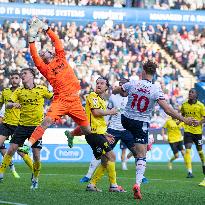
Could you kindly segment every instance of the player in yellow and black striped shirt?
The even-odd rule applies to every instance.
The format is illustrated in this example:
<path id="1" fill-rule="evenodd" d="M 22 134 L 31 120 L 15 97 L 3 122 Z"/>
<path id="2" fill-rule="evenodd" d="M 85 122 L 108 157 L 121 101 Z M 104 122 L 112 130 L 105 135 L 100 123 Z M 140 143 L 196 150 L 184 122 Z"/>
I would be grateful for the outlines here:
<path id="1" fill-rule="evenodd" d="M 7 108 L 19 108 L 21 112 L 20 111 L 20 116 L 19 125 L 15 131 L 13 136 L 11 140 L 11 143 L 6 155 L 5 155 L 0 168 L 0 178 L 3 178 L 3 174 L 6 168 L 10 162 L 12 157 L 19 146 L 22 146 L 24 142 L 33 132 L 37 126 L 41 124 L 44 116 L 44 98 L 51 99 L 53 94 L 44 86 L 39 86 L 34 84 L 35 73 L 31 68 L 26 68 L 22 70 L 21 76 L 24 87 L 16 89 L 12 96 L 11 95 L 10 101 L 7 105 Z M 32 184 L 31 188 L 35 189 L 38 188 L 38 178 L 40 171 L 41 166 L 40 159 L 40 151 L 42 147 L 42 141 L 40 140 L 33 144 L 32 148 L 34 161 L 33 166 L 33 175 Z"/>
<path id="2" fill-rule="evenodd" d="M 203 143 L 202 136 L 203 127 L 203 123 L 205 123 L 205 107 L 202 103 L 197 100 L 197 93 L 196 91 L 193 87 L 189 92 L 188 101 L 184 102 L 181 107 L 181 112 L 183 116 L 188 117 L 192 117 L 198 121 L 198 126 L 193 126 L 185 125 L 184 128 L 184 144 L 186 149 L 185 158 L 184 156 L 186 166 L 188 171 L 188 173 L 187 178 L 191 178 L 193 177 L 192 173 L 191 154 L 191 149 L 193 142 L 195 145 L 202 163 L 203 173 L 205 177 L 205 174 L 205 157 L 202 148 Z M 199 185 L 201 186 L 205 186 L 205 178 L 204 179 Z"/>
<path id="3" fill-rule="evenodd" d="M 11 109 L 5 109 L 5 112 L 3 116 L 2 122 L 0 125 L 0 151 L 3 157 L 6 153 L 6 148 L 4 142 L 4 141 L 8 139 L 9 136 L 12 136 L 18 124 L 20 115 L 20 110 L 15 108 Z M 13 92 L 19 87 L 21 80 L 19 73 L 17 71 L 12 73 L 11 73 L 10 77 L 9 81 L 10 80 L 11 87 L 3 89 L 3 90 L 0 96 L 0 110 L 4 104 L 4 106 L 6 106 Z M 11 162 L 11 164 L 9 166 L 15 178 L 20 178 L 14 167 L 13 162 Z"/>
<path id="4" fill-rule="evenodd" d="M 124 192 L 123 188 L 117 185 L 116 179 L 115 160 L 115 155 L 110 145 L 112 143 L 113 139 L 110 140 L 106 133 L 107 129 L 106 120 L 105 122 L 104 116 L 109 115 L 115 115 L 118 111 L 114 108 L 110 109 L 106 109 L 106 103 L 104 99 L 107 90 L 109 86 L 109 83 L 107 79 L 103 77 L 99 77 L 96 82 L 96 91 L 89 94 L 86 99 L 86 108 L 85 106 L 86 113 L 90 122 L 91 130 L 91 134 L 85 136 L 87 143 L 91 146 L 94 155 L 96 159 L 101 159 L 101 163 L 98 167 L 93 175 L 89 184 L 86 189 L 88 191 L 101 191 L 96 187 L 96 183 L 100 180 L 106 170 L 107 170 L 110 183 L 110 187 L 109 191 L 114 192 Z"/>
<path id="5" fill-rule="evenodd" d="M 165 128 L 167 130 L 168 140 L 169 143 L 174 155 L 170 160 L 168 164 L 169 169 L 172 169 L 172 162 L 179 157 L 179 152 L 178 154 L 179 150 L 184 158 L 185 151 L 183 145 L 183 140 L 180 128 L 182 128 L 184 124 L 182 121 L 180 124 L 180 122 L 173 118 L 169 118 L 165 123 L 162 129 L 162 136 L 164 141 L 165 139 L 165 135 L 164 137 L 165 132 Z"/>
<path id="6" fill-rule="evenodd" d="M 95 116 L 93 112 L 94 109 L 101 109 L 102 111 L 102 112 L 107 110 L 106 102 L 102 97 L 101 99 L 100 95 L 95 92 L 92 92 L 87 96 L 86 101 L 86 105 L 85 107 L 86 113 L 88 117 L 89 123 L 90 121 L 91 131 L 92 133 L 103 134 L 105 134 L 107 130 L 107 125 L 103 115 L 101 116 Z"/>

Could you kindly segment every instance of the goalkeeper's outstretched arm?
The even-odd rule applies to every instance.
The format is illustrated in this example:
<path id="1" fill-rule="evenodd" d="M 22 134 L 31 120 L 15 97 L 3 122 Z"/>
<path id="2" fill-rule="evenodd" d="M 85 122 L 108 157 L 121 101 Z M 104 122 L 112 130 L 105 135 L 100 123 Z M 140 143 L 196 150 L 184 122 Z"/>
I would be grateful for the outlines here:
<path id="1" fill-rule="evenodd" d="M 54 42 L 54 45 L 56 53 L 57 54 L 60 52 L 64 51 L 63 45 L 61 41 L 57 35 L 49 28 L 46 30 L 47 35 L 50 37 L 52 42 Z"/>
<path id="2" fill-rule="evenodd" d="M 33 43 L 29 43 L 30 51 L 31 55 L 36 67 L 37 67 L 41 74 L 45 77 L 45 76 L 47 72 L 47 65 L 46 65 L 38 54 L 37 50 L 35 46 L 35 42 L 31 42 Z"/>
<path id="3" fill-rule="evenodd" d="M 45 76 L 47 71 L 47 65 L 46 65 L 38 54 L 37 50 L 35 46 L 35 42 L 38 31 L 42 26 L 42 22 L 37 18 L 36 18 L 34 19 L 33 19 L 29 29 L 28 32 L 28 37 L 30 52 L 33 60 L 35 64 L 35 65 L 41 73 L 41 74 Z"/>

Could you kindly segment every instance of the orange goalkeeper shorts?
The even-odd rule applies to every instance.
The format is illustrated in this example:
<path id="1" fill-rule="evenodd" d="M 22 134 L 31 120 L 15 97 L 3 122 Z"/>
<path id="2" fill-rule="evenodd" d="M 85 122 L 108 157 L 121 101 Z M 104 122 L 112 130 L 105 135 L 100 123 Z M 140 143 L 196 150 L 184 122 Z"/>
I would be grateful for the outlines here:
<path id="1" fill-rule="evenodd" d="M 54 98 L 48 111 L 46 116 L 51 118 L 51 119 L 55 121 L 62 117 L 62 116 L 67 115 L 71 117 L 78 125 L 83 126 L 88 126 L 89 124 L 86 113 L 81 103 L 79 96 L 65 97 L 64 99 L 63 96 L 59 96 L 59 97 Z"/>

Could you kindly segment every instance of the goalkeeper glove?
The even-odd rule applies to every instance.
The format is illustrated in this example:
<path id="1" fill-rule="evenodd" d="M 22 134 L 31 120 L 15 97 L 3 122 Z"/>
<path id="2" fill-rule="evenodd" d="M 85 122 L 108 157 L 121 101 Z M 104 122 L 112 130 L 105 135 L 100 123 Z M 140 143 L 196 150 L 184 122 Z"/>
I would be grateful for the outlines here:
<path id="1" fill-rule="evenodd" d="M 37 31 L 41 28 L 46 31 L 48 29 L 48 25 L 39 19 L 37 18 L 33 19 L 33 20 L 31 24 L 31 27 L 35 29 L 33 30 L 37 30 Z"/>
<path id="2" fill-rule="evenodd" d="M 43 24 L 42 25 L 42 29 L 45 31 L 47 31 L 49 27 L 46 23 L 42 22 Z"/>

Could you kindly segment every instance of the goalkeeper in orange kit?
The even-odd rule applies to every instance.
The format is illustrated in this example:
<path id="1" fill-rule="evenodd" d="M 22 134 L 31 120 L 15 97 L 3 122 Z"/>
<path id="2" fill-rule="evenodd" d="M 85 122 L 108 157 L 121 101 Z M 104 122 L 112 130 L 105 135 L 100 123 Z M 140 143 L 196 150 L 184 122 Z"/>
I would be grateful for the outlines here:
<path id="1" fill-rule="evenodd" d="M 84 134 L 90 134 L 90 128 L 88 120 L 85 112 L 80 100 L 79 94 L 80 86 L 79 81 L 75 75 L 73 70 L 66 60 L 66 57 L 62 43 L 58 36 L 43 22 L 36 17 L 32 22 L 28 32 L 28 36 L 29 44 L 31 55 L 36 66 L 42 75 L 46 78 L 53 88 L 54 95 L 53 100 L 45 118 L 40 126 L 37 127 L 31 136 L 27 144 L 24 146 L 23 151 L 26 152 L 30 149 L 31 145 L 41 138 L 47 128 L 51 125 L 63 115 L 68 115 L 79 125 L 81 129 Z M 43 50 L 38 54 L 37 50 L 35 46 L 35 39 L 40 28 L 49 36 L 51 40 L 54 44 L 55 49 L 55 53 L 49 50 Z"/>

